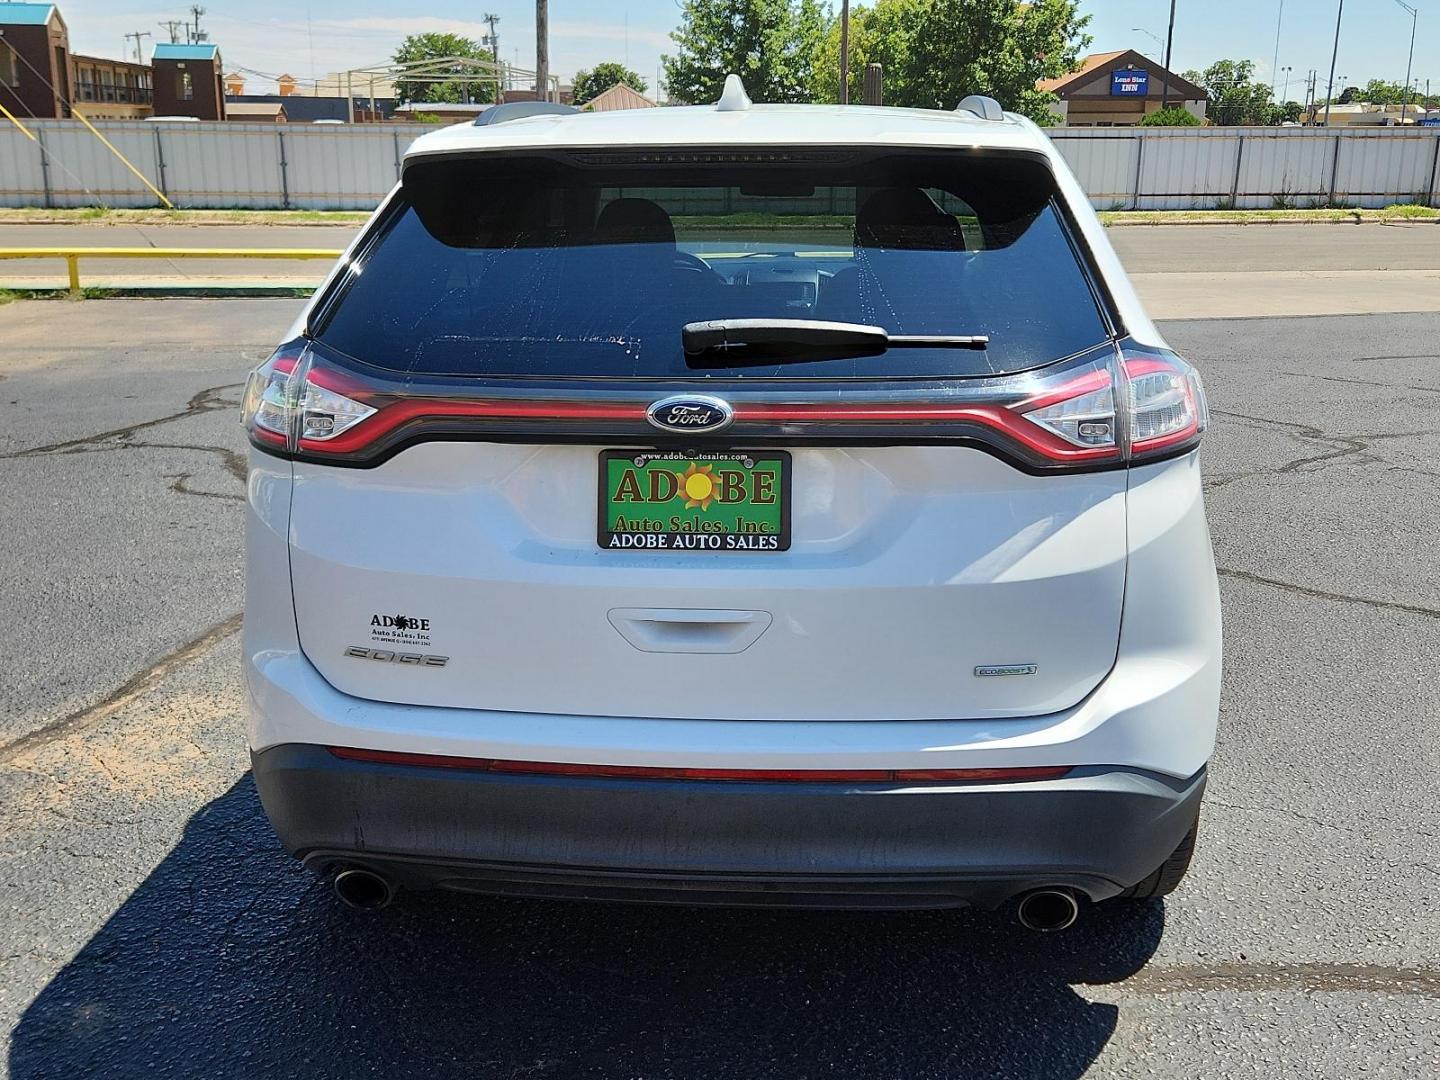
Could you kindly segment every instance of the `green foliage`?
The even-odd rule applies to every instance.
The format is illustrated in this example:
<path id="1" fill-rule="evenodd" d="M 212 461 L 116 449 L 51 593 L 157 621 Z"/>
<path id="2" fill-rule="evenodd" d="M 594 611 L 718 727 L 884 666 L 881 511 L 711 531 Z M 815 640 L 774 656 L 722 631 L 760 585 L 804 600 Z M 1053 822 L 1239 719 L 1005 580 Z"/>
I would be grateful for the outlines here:
<path id="1" fill-rule="evenodd" d="M 1182 74 L 1185 79 L 1205 89 L 1209 98 L 1206 116 L 1211 123 L 1221 126 L 1253 124 L 1264 125 L 1278 123 L 1281 111 L 1274 105 L 1270 86 L 1253 79 L 1255 67 L 1253 61 L 1221 59 L 1212 64 L 1203 71 L 1188 71 Z"/>
<path id="2" fill-rule="evenodd" d="M 1192 113 L 1180 106 L 1170 106 L 1148 114 L 1140 121 L 1140 126 L 1202 126 L 1203 122 Z"/>
<path id="3" fill-rule="evenodd" d="M 614 86 L 622 83 L 643 95 L 649 87 L 639 74 L 617 62 L 601 62 L 592 70 L 581 70 L 576 73 L 573 82 L 573 104 L 579 107 Z"/>
<path id="4" fill-rule="evenodd" d="M 866 63 L 880 63 L 884 69 L 884 104 L 922 108 L 953 109 L 964 96 L 977 93 L 995 97 L 1007 109 L 1023 113 L 1044 125 L 1055 121 L 1048 107 L 1055 95 L 1035 90 L 1036 80 L 1061 76 L 1077 68 L 1080 54 L 1092 41 L 1083 31 L 1090 18 L 1079 14 L 1076 0 L 877 0 L 873 7 L 859 7 L 852 12 L 849 80 L 851 101 L 859 101 Z M 817 56 L 811 90 L 815 101 L 835 101 L 838 97 L 839 28 L 832 25 Z"/>
<path id="5" fill-rule="evenodd" d="M 467 72 L 457 68 L 455 80 L 439 82 L 396 81 L 396 95 L 399 103 L 485 103 L 495 100 L 496 83 L 493 75 L 479 72 Z M 455 57 L 491 61 L 491 52 L 473 40 L 456 34 L 430 32 L 408 35 L 392 56 L 393 63 L 406 64 Z"/>
<path id="6" fill-rule="evenodd" d="M 739 74 L 752 98 L 761 103 L 808 101 L 818 47 L 833 20 L 818 0 L 684 0 L 681 25 L 670 35 L 677 47 L 675 55 L 663 57 L 667 91 L 672 100 L 693 104 L 718 100 L 727 74 Z"/>

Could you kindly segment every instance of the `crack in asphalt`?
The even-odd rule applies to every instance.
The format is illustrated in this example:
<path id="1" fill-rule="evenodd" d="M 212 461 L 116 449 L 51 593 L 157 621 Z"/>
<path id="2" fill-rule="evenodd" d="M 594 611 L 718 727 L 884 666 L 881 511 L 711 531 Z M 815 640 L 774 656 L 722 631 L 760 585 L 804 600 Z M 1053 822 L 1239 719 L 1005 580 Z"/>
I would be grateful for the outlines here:
<path id="1" fill-rule="evenodd" d="M 1440 388 L 1408 384 L 1395 384 L 1383 382 L 1378 382 L 1374 380 L 1322 375 L 1303 372 L 1283 371 L 1278 373 L 1292 377 L 1363 386 L 1371 388 L 1385 388 L 1414 391 L 1428 393 L 1440 393 Z"/>
<path id="2" fill-rule="evenodd" d="M 1276 466 L 1208 477 L 1204 481 L 1205 490 L 1215 490 L 1240 480 L 1261 476 L 1278 476 L 1319 469 L 1306 470 L 1306 466 L 1331 465 L 1353 457 L 1355 464 L 1382 464 L 1398 469 L 1407 469 L 1373 452 L 1371 443 L 1391 439 L 1432 437 L 1440 433 L 1430 430 L 1370 433 L 1347 436 L 1328 433 L 1312 425 L 1221 410 L 1212 410 L 1212 414 L 1258 426 L 1276 428 L 1287 437 L 1299 443 L 1312 442 L 1330 446 L 1325 452 L 1295 458 Z"/>
<path id="3" fill-rule="evenodd" d="M 1217 566 L 1217 573 L 1221 576 L 1266 586 L 1318 599 L 1359 604 L 1379 609 L 1397 611 L 1431 618 L 1440 619 L 1440 609 L 1364 596 L 1327 591 L 1267 577 L 1247 571 Z"/>
<path id="4" fill-rule="evenodd" d="M 193 451 L 217 455 L 225 471 L 243 484 L 247 478 L 247 466 L 242 454 L 226 447 L 200 444 L 142 441 L 135 438 L 137 433 L 179 420 L 223 409 L 237 408 L 240 403 L 223 396 L 224 391 L 237 389 L 244 384 L 224 384 L 203 389 L 192 396 L 181 411 L 119 428 L 62 442 L 0 453 L 0 460 L 83 453 L 106 453 L 123 450 L 142 449 Z M 191 473 L 163 474 L 170 481 L 169 490 L 182 495 L 244 502 L 244 495 L 204 491 L 190 487 Z"/>
<path id="5" fill-rule="evenodd" d="M 0 453 L 0 460 L 35 456 L 91 446 L 111 440 L 124 439 L 140 431 L 182 419 L 222 409 L 238 408 L 239 402 L 219 396 L 223 391 L 242 388 L 244 384 L 236 383 L 204 388 L 191 397 L 184 408 L 174 413 L 103 432 L 61 442 Z"/>
<path id="6" fill-rule="evenodd" d="M 27 751 L 87 727 L 114 714 L 121 708 L 155 687 L 177 668 L 202 655 L 225 638 L 239 630 L 243 620 L 243 613 L 236 613 L 227 617 L 165 655 L 135 675 L 99 702 L 76 711 L 42 726 L 0 747 L 0 764 L 7 764 Z"/>
<path id="7" fill-rule="evenodd" d="M 190 473 L 180 473 L 178 474 L 168 474 L 164 477 L 171 480 L 170 490 L 179 494 L 230 501 L 245 502 L 245 496 L 241 495 L 200 490 L 189 487 L 188 483 L 194 476 Z"/>
<path id="8" fill-rule="evenodd" d="M 1324 963 L 1272 964 L 1233 961 L 1209 965 L 1189 965 L 1173 967 L 1148 967 L 1116 985 L 1119 990 L 1156 994 L 1216 991 L 1251 993 L 1279 991 L 1372 993 L 1390 996 L 1401 995 L 1440 999 L 1440 973 L 1429 969 L 1373 964 L 1328 964 Z"/>

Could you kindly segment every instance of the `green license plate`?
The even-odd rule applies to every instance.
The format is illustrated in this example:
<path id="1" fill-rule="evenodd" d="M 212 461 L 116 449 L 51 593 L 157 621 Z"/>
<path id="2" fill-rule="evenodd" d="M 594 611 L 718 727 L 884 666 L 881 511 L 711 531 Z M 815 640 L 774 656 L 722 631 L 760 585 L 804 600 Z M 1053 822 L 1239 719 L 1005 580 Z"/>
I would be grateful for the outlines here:
<path id="1" fill-rule="evenodd" d="M 790 548 L 790 453 L 782 451 L 747 451 L 696 453 L 607 450 L 600 453 L 598 544 L 609 550 L 779 552 Z"/>

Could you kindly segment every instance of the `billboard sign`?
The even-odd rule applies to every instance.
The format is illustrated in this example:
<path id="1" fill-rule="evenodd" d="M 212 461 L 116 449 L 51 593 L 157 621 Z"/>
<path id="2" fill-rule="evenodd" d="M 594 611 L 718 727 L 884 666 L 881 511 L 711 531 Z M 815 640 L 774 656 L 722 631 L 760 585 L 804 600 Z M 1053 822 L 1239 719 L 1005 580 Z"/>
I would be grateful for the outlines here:
<path id="1" fill-rule="evenodd" d="M 1124 69 L 1111 72 L 1112 76 L 1110 92 L 1111 96 L 1145 96 L 1148 91 L 1148 81 L 1149 75 L 1147 71 L 1138 69 Z"/>

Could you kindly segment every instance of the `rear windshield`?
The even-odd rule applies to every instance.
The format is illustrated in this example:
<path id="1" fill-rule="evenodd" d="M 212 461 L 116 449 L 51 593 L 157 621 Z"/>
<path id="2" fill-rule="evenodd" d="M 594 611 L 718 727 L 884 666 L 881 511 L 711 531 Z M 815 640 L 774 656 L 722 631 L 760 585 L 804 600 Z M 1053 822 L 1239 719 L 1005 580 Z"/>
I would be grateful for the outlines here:
<path id="1" fill-rule="evenodd" d="M 366 363 L 391 371 L 439 375 L 570 378 L 942 378 L 1011 373 L 1050 363 L 1102 343 L 1108 333 L 1061 213 L 1051 172 L 1034 158 L 971 152 L 913 154 L 658 152 L 575 152 L 566 156 L 484 156 L 412 165 L 384 230 L 319 327 L 320 341 Z M 988 336 L 988 348 L 893 348 L 877 355 L 828 357 L 821 353 L 729 368 L 711 357 L 700 371 L 688 365 L 680 333 L 687 322 L 736 318 L 825 320 L 879 326 L 892 335 Z"/>

